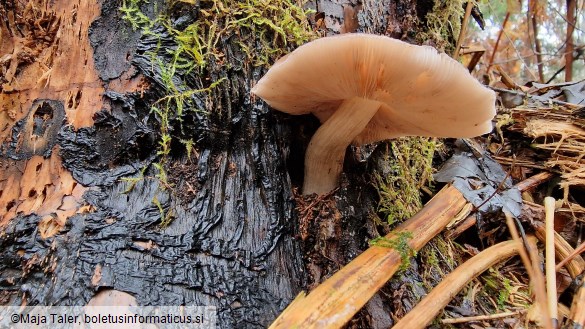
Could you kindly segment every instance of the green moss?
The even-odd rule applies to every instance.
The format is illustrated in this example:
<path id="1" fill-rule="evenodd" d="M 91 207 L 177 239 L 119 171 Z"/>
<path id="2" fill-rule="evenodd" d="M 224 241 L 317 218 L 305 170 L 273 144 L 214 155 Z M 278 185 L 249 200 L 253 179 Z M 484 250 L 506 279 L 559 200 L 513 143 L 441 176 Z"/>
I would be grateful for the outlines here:
<path id="1" fill-rule="evenodd" d="M 247 56 L 242 66 L 267 66 L 286 53 L 290 47 L 302 44 L 316 37 L 308 24 L 307 15 L 311 12 L 303 8 L 304 1 L 284 0 L 202 0 L 198 2 L 190 0 L 171 0 L 167 1 L 157 17 L 151 20 L 140 8 L 149 2 L 142 0 L 123 0 L 119 10 L 123 13 L 123 18 L 136 30 L 155 39 L 159 38 L 159 46 L 150 53 L 152 65 L 158 69 L 166 94 L 151 105 L 151 111 L 157 118 L 160 124 L 160 128 L 157 154 L 159 161 L 153 164 L 162 189 L 172 188 L 168 182 L 166 169 L 174 136 L 172 127 L 178 124 L 182 127 L 182 121 L 186 109 L 205 112 L 205 109 L 198 109 L 191 101 L 194 95 L 205 98 L 207 108 L 216 108 L 209 94 L 222 85 L 226 78 L 215 78 L 210 72 L 210 63 L 229 65 L 219 41 L 228 42 L 239 47 L 241 53 Z M 185 27 L 179 29 L 174 26 L 168 14 L 174 10 L 176 5 L 191 6 L 193 11 L 198 11 L 197 20 Z M 191 74 L 196 76 L 209 87 L 194 90 L 185 85 L 178 73 L 182 75 Z M 160 43 L 161 35 L 155 34 L 155 27 L 163 27 L 172 38 L 176 47 L 162 47 Z M 155 197 L 152 202 L 159 207 L 163 224 L 168 225 L 173 216 L 165 213 Z M 183 143 L 189 158 L 194 149 L 193 141 Z M 160 60 L 170 56 L 171 60 Z"/>
<path id="2" fill-rule="evenodd" d="M 371 240 L 369 243 L 372 246 L 377 246 L 386 248 L 390 248 L 395 250 L 399 253 L 401 260 L 400 270 L 404 270 L 410 265 L 409 259 L 416 255 L 416 251 L 409 246 L 408 242 L 412 237 L 412 232 L 398 232 L 394 238 L 379 237 Z"/>
<path id="3" fill-rule="evenodd" d="M 147 2 L 143 0 L 123 0 L 122 5 L 119 9 L 123 14 L 122 18 L 128 22 L 134 30 L 142 30 L 143 33 L 147 32 L 154 23 L 150 18 L 141 11 L 140 5 Z"/>
<path id="4" fill-rule="evenodd" d="M 427 32 L 418 34 L 419 43 L 424 43 L 429 41 L 438 48 L 450 54 L 454 49 L 454 45 L 459 36 L 461 29 L 461 21 L 465 12 L 465 8 L 464 4 L 468 2 L 464 0 L 451 0 L 447 1 L 435 0 L 433 8 L 426 16 L 426 22 Z"/>
<path id="5" fill-rule="evenodd" d="M 248 57 L 246 62 L 256 66 L 270 64 L 285 53 L 288 45 L 300 45 L 316 37 L 308 24 L 307 17 L 310 11 L 303 8 L 303 2 L 297 3 L 290 0 L 248 0 L 244 1 L 226 0 L 202 0 L 199 4 L 199 18 L 193 23 L 180 30 L 174 28 L 167 14 L 178 2 L 192 5 L 195 11 L 195 1 L 181 0 L 166 1 L 167 8 L 153 21 L 141 11 L 140 6 L 148 2 L 144 0 L 123 0 L 120 10 L 123 14 L 123 18 L 135 29 L 145 34 L 157 37 L 152 31 L 155 25 L 162 25 L 172 37 L 177 46 L 172 49 L 163 49 L 159 46 L 151 55 L 152 63 L 159 68 L 161 79 L 167 90 L 167 95 L 158 100 L 151 109 L 156 114 L 161 123 L 160 155 L 168 155 L 170 140 L 170 127 L 173 120 L 181 120 L 187 102 L 195 94 L 208 93 L 225 81 L 225 77 L 214 81 L 206 70 L 210 61 L 223 62 L 225 55 L 217 44 L 221 39 L 234 37 L 234 41 Z M 175 78 L 179 70 L 187 74 L 193 72 L 210 83 L 208 88 L 194 90 L 176 85 Z M 166 52 L 173 59 L 164 64 L 157 55 L 160 52 Z"/>
<path id="6" fill-rule="evenodd" d="M 497 266 L 491 268 L 479 278 L 484 283 L 479 295 L 490 296 L 497 296 L 496 300 L 495 300 L 498 310 L 502 311 L 522 305 L 527 308 L 531 305 L 526 301 L 530 301 L 530 292 L 528 287 L 515 281 L 512 273 L 502 273 Z"/>
<path id="7" fill-rule="evenodd" d="M 308 25 L 307 16 L 311 11 L 302 8 L 304 2 L 298 3 L 288 0 L 247 0 L 243 1 L 225 0 L 211 0 L 209 1 L 201 1 L 201 18 L 181 31 L 170 29 L 175 37 L 179 45 L 178 52 L 187 54 L 199 68 L 204 68 L 210 59 L 220 61 L 224 55 L 217 46 L 221 39 L 232 36 L 237 36 L 236 43 L 247 56 L 251 64 L 255 66 L 272 64 L 276 58 L 286 54 L 288 44 L 300 45 L 316 37 Z"/>
<path id="8" fill-rule="evenodd" d="M 500 289 L 497 302 L 498 306 L 501 310 L 505 310 L 505 305 L 508 301 L 510 297 L 512 289 L 511 281 L 507 278 L 504 277 L 502 283 L 503 289 Z"/>
<path id="9" fill-rule="evenodd" d="M 194 143 L 193 139 L 189 139 L 187 140 L 181 139 L 180 141 L 185 147 L 187 154 L 187 159 L 191 160 L 191 157 L 194 152 Z"/>
<path id="10" fill-rule="evenodd" d="M 443 235 L 438 235 L 427 243 L 419 252 L 420 266 L 420 270 L 425 288 L 430 291 L 434 287 L 448 274 L 454 270 L 462 260 L 461 255 L 464 249 L 455 242 L 453 240 L 445 239 Z"/>
<path id="11" fill-rule="evenodd" d="M 375 182 L 379 197 L 378 211 L 383 214 L 389 224 L 411 217 L 422 208 L 422 203 L 420 189 L 431 184 L 433 171 L 432 160 L 437 144 L 436 139 L 419 137 L 403 138 L 393 141 L 389 150 L 382 161 L 383 170 L 375 174 Z"/>

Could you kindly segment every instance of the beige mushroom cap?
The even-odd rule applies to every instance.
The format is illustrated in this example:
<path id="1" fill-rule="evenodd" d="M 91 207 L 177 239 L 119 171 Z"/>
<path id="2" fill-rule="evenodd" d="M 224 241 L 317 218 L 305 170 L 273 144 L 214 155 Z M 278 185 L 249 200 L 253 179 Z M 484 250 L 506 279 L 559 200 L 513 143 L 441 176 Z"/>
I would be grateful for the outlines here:
<path id="1" fill-rule="evenodd" d="M 120 291 L 111 289 L 107 289 L 109 290 L 100 291 L 88 302 L 87 306 L 136 306 L 138 305 L 137 301 L 135 297 L 125 292 Z"/>
<path id="2" fill-rule="evenodd" d="M 291 114 L 303 114 L 312 113 L 324 122 L 336 111 L 345 99 L 356 97 L 379 101 L 382 105 L 366 127 L 353 141 L 359 144 L 398 137 L 414 135 L 436 137 L 472 137 L 490 132 L 492 128 L 491 120 L 495 115 L 495 93 L 481 85 L 461 64 L 444 54 L 439 54 L 433 47 L 412 45 L 401 41 L 382 36 L 363 34 L 345 34 L 337 36 L 322 38 L 302 46 L 279 60 L 251 91 L 263 99 L 273 108 Z"/>

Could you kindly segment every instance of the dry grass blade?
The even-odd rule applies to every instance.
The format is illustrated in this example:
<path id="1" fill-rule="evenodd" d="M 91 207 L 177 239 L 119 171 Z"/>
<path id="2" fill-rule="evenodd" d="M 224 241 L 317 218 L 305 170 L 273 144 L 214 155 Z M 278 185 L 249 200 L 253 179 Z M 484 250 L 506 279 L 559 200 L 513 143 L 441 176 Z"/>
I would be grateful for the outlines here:
<path id="1" fill-rule="evenodd" d="M 554 328 L 553 323 L 549 309 L 547 306 L 547 300 L 545 279 L 540 266 L 538 248 L 535 241 L 526 241 L 526 246 L 532 265 L 533 276 L 531 279 L 531 283 L 534 289 L 534 292 L 537 305 L 541 310 L 540 318 L 542 322 L 541 325 L 545 328 L 550 329 Z"/>
<path id="2" fill-rule="evenodd" d="M 515 312 L 506 312 L 495 314 L 476 316 L 456 318 L 445 319 L 441 320 L 441 323 L 446 324 L 457 324 L 469 322 L 482 321 L 497 319 L 515 316 L 521 313 L 517 311 Z"/>
<path id="3" fill-rule="evenodd" d="M 548 301 L 548 307 L 550 315 L 552 316 L 553 326 L 556 327 L 558 323 L 557 296 L 556 282 L 555 259 L 554 234 L 554 221 L 555 199 L 551 197 L 546 197 L 544 203 L 546 215 L 545 225 L 546 236 L 545 253 L 546 265 L 545 269 L 546 273 L 546 286 Z"/>
<path id="4" fill-rule="evenodd" d="M 546 306 L 546 294 L 543 274 L 541 273 L 537 263 L 536 243 L 528 243 L 531 241 L 524 241 L 527 243 L 524 248 L 522 248 L 518 251 L 520 256 L 528 274 L 533 287 L 536 301 L 536 303 L 540 309 L 545 328 L 550 329 L 552 328 L 552 323 L 548 309 Z M 522 243 L 522 240 L 519 235 L 512 216 L 507 212 L 505 213 L 507 225 L 514 240 Z"/>
<path id="5" fill-rule="evenodd" d="M 516 241 L 506 241 L 493 246 L 483 251 L 467 261 L 448 275 L 413 309 L 392 328 L 397 329 L 410 329 L 425 328 L 435 317 L 461 289 L 474 278 L 495 264 L 516 254 L 523 248 L 522 244 Z M 533 236 L 531 239 L 536 240 Z"/>
<path id="6" fill-rule="evenodd" d="M 564 259 L 556 265 L 556 271 L 560 271 L 560 270 L 564 265 L 570 261 L 575 257 L 584 252 L 585 252 L 585 240 L 584 242 L 580 244 L 577 248 Z"/>
<path id="7" fill-rule="evenodd" d="M 401 263 L 401 256 L 398 250 L 377 246 L 372 246 L 343 268 L 303 298 L 299 296 L 273 323 L 269 328 L 339 328 L 352 318 L 355 313 L 387 282 L 398 269 Z M 385 237 L 392 240 L 405 232 L 411 232 L 412 238 L 408 242 L 410 248 L 418 250 L 443 229 L 461 210 L 467 203 L 462 194 L 454 186 L 446 186 L 416 215 L 402 224 L 393 232 Z"/>

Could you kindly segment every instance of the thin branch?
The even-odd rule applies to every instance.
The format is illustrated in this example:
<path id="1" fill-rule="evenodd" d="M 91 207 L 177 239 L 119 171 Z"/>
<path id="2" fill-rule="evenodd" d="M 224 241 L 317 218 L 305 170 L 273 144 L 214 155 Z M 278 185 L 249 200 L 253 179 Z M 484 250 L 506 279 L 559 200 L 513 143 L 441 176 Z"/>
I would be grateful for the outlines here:
<path id="1" fill-rule="evenodd" d="M 453 53 L 452 57 L 456 59 L 459 57 L 459 53 L 461 48 L 461 45 L 466 34 L 468 24 L 472 9 L 473 9 L 474 3 L 473 1 L 468 1 L 467 3 L 465 15 L 463 21 L 461 25 L 461 29 L 459 34 L 455 49 Z"/>
<path id="2" fill-rule="evenodd" d="M 585 251 L 585 241 L 582 243 L 572 252 L 564 259 L 557 264 L 555 269 L 558 273 L 563 266 L 569 262 L 574 258 Z"/>
<path id="3" fill-rule="evenodd" d="M 552 323 L 548 309 L 546 306 L 547 301 L 544 280 L 543 274 L 540 271 L 537 261 L 538 255 L 536 249 L 536 244 L 524 239 L 522 240 L 519 235 L 513 218 L 509 213 L 505 212 L 506 219 L 508 228 L 513 239 L 520 242 L 524 241 L 526 249 L 520 248 L 519 254 L 525 267 L 534 291 L 535 298 L 542 315 L 545 328 L 552 329 Z"/>
<path id="4" fill-rule="evenodd" d="M 494 314 L 486 315 L 475 316 L 455 318 L 443 319 L 440 321 L 444 324 L 457 324 L 471 322 L 483 321 L 503 318 L 515 316 L 521 313 L 520 311 L 516 311 L 512 312 L 506 312 Z"/>
<path id="5" fill-rule="evenodd" d="M 539 82 L 543 83 L 545 81 L 544 76 L 544 70 L 542 57 L 542 53 L 540 41 L 538 38 L 538 26 L 537 15 L 538 5 L 537 0 L 531 0 L 529 3 L 528 18 L 527 22 L 529 26 L 528 27 L 528 33 L 530 33 L 531 27 L 533 33 L 531 38 L 534 44 L 534 48 L 533 51 L 535 52 L 537 60 L 537 65 L 539 76 Z"/>
<path id="6" fill-rule="evenodd" d="M 573 39 L 573 33 L 576 21 L 575 19 L 576 5 L 576 0 L 567 0 L 567 28 L 566 37 L 565 44 L 566 42 L 565 65 L 565 81 L 572 81 L 573 65 L 574 60 L 573 55 L 574 46 Z"/>
<path id="7" fill-rule="evenodd" d="M 513 49 L 517 56 L 517 60 L 520 60 L 524 66 L 527 72 L 536 80 L 537 78 L 526 61 L 524 60 L 524 56 L 521 55 L 519 50 L 514 42 L 507 32 L 504 31 L 504 35 Z M 488 1 L 487 3 L 491 10 L 496 11 L 491 2 Z"/>
<path id="8" fill-rule="evenodd" d="M 548 308 L 550 314 L 552 318 L 552 323 L 553 327 L 558 327 L 558 308 L 556 282 L 555 259 L 554 232 L 554 223 L 555 199 L 551 197 L 547 197 L 544 199 L 545 213 L 545 233 L 546 237 L 545 246 L 545 265 Z"/>
<path id="9" fill-rule="evenodd" d="M 497 53 L 500 41 L 503 34 L 504 34 L 505 28 L 510 16 L 510 12 L 508 11 L 503 21 L 502 26 L 498 34 L 494 48 L 489 60 L 487 68 L 487 72 L 489 72 L 491 67 L 492 66 L 494 61 L 495 55 Z"/>

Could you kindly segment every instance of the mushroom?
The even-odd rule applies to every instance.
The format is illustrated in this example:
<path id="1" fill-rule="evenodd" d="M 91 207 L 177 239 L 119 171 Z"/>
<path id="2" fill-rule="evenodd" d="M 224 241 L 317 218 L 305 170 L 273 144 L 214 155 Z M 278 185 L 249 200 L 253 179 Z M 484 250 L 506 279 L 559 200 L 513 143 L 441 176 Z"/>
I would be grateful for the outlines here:
<path id="1" fill-rule="evenodd" d="M 305 155 L 305 175 L 302 194 L 323 194 L 335 189 L 342 169 L 346 148 L 352 143 L 357 145 L 404 136 L 452 137 L 463 138 L 476 136 L 490 132 L 492 128 L 491 120 L 495 115 L 495 93 L 481 85 L 460 63 L 428 46 L 416 46 L 388 37 L 365 34 L 345 34 L 336 36 L 321 38 L 306 44 L 278 60 L 252 90 L 253 94 L 259 96 L 273 108 L 286 113 L 298 115 L 312 113 L 323 123 L 311 139 Z"/>
<path id="2" fill-rule="evenodd" d="M 98 292 L 88 303 L 87 306 L 137 306 L 138 304 L 136 298 L 126 292 L 110 289 Z"/>

